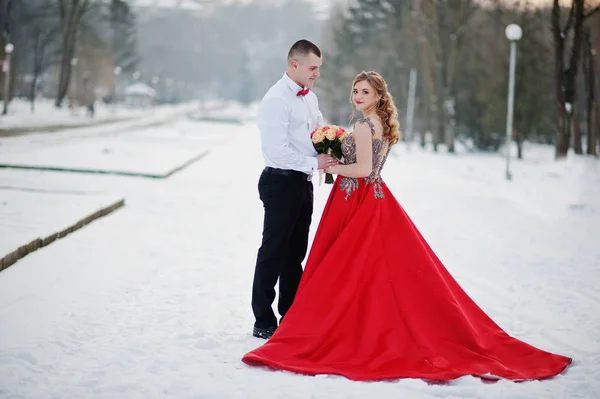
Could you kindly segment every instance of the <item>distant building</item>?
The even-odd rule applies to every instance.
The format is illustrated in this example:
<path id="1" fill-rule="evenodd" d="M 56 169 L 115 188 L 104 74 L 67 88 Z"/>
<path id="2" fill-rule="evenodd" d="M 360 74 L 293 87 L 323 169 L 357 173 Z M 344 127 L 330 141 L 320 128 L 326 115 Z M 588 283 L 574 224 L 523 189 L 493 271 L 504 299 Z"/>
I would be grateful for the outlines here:
<path id="1" fill-rule="evenodd" d="M 148 85 L 141 83 L 136 83 L 125 88 L 125 104 L 130 106 L 137 107 L 150 107 L 156 105 L 156 91 Z"/>

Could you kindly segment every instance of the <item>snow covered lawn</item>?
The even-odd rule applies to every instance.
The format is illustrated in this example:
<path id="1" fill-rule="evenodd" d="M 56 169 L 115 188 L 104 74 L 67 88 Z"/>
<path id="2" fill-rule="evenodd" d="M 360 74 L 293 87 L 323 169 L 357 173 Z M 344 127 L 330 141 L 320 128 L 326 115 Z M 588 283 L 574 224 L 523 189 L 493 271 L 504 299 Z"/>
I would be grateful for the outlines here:
<path id="1" fill-rule="evenodd" d="M 49 98 L 36 101 L 36 112 L 31 112 L 29 102 L 18 98 L 11 101 L 8 114 L 0 117 L 0 137 L 37 131 L 44 132 L 54 131 L 66 128 L 75 130 L 88 129 L 92 127 L 104 128 L 115 123 L 137 123 L 176 114 L 183 109 L 193 110 L 199 107 L 197 103 L 189 103 L 174 105 L 161 105 L 151 108 L 134 108 L 121 104 L 106 104 L 99 102 L 95 105 L 96 110 L 94 118 L 87 117 L 85 107 L 79 107 L 74 111 L 66 107 L 57 109 Z"/>
<path id="2" fill-rule="evenodd" d="M 387 162 L 383 177 L 451 273 L 483 309 L 509 333 L 543 349 L 574 357 L 575 363 L 562 375 L 546 381 L 484 383 L 474 377 L 464 377 L 445 385 L 430 385 L 421 380 L 357 383 L 338 377 L 322 376 L 312 377 L 246 366 L 240 360 L 242 355 L 263 342 L 250 336 L 252 321 L 250 294 L 254 264 L 262 228 L 262 208 L 256 187 L 262 164 L 256 126 L 200 123 L 182 119 L 165 126 L 120 132 L 117 136 L 77 138 L 58 134 L 52 141 L 0 140 L 0 156 L 57 164 L 138 168 L 142 170 L 172 164 L 189 153 L 211 149 L 207 156 L 180 172 L 162 180 L 105 175 L 91 175 L 0 169 L 0 204 L 16 186 L 39 190 L 76 191 L 85 197 L 103 195 L 127 198 L 127 206 L 28 256 L 0 274 L 0 398 L 362 398 L 366 397 L 423 399 L 438 398 L 596 398 L 600 387 L 600 302 L 600 257 L 598 249 L 600 218 L 600 161 L 571 157 L 564 163 L 553 162 L 551 147 L 527 146 L 524 161 L 513 163 L 513 182 L 504 181 L 504 161 L 500 154 L 433 154 L 413 147 L 409 153 L 401 144 Z M 330 186 L 315 186 L 315 207 L 311 235 L 315 232 Z M 5 223 L 6 211 L 0 206 L 1 240 L 19 229 L 19 222 Z M 58 220 L 60 213 L 48 209 L 45 218 Z M 22 212 L 32 208 L 32 201 L 21 202 Z M 138 152 L 131 160 L 123 148 Z M 99 155 L 102 148 L 113 148 L 112 153 Z M 32 192 L 41 201 L 45 194 Z"/>

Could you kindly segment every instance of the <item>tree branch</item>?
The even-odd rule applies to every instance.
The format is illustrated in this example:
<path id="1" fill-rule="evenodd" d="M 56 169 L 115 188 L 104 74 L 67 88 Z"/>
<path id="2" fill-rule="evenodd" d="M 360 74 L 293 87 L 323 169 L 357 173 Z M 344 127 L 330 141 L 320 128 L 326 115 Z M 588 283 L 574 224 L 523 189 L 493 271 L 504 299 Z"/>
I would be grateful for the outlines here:
<path id="1" fill-rule="evenodd" d="M 47 31 L 43 40 L 42 41 L 42 46 L 44 47 L 54 40 L 56 35 L 59 33 L 59 25 L 57 24 Z"/>
<path id="2" fill-rule="evenodd" d="M 60 0 L 59 3 L 59 10 L 60 20 L 64 22 L 66 19 L 66 5 L 65 0 Z"/>
<path id="3" fill-rule="evenodd" d="M 561 9 L 559 4 L 559 0 L 554 0 L 551 14 L 552 30 L 554 34 L 555 43 L 562 43 L 563 39 L 563 33 L 560 26 L 560 19 Z"/>
<path id="4" fill-rule="evenodd" d="M 566 36 L 570 29 L 572 24 L 575 11 L 576 4 L 576 0 L 572 0 L 572 4 L 567 22 L 567 23 L 563 31 L 562 32 L 564 36 Z"/>

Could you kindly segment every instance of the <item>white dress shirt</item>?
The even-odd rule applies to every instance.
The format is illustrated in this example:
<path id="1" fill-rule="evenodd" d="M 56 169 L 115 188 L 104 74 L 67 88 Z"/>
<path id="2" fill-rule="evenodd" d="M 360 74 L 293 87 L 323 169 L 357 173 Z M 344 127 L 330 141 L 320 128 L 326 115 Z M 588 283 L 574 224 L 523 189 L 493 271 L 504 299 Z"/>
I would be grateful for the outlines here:
<path id="1" fill-rule="evenodd" d="M 323 124 L 323 116 L 319 110 L 317 97 L 311 90 L 306 96 L 296 96 L 302 88 L 285 73 L 283 77 L 271 87 L 262 100 L 258 111 L 257 122 L 261 137 L 263 155 L 266 166 L 275 168 L 296 170 L 310 175 L 318 169 L 317 153 L 311 140 L 310 133 Z"/>

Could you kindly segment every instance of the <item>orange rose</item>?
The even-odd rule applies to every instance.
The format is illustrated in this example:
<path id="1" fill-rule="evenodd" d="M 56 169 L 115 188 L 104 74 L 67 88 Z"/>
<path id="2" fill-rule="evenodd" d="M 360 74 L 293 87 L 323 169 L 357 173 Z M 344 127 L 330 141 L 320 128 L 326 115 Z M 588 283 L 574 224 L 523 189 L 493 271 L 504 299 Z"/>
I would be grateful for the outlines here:
<path id="1" fill-rule="evenodd" d="M 336 139 L 336 131 L 332 129 L 327 129 L 326 133 L 325 131 L 325 136 L 328 140 L 332 140 Z"/>
<path id="2" fill-rule="evenodd" d="M 314 132 L 313 133 L 311 139 L 314 144 L 317 144 L 322 142 L 325 136 L 324 132 L 320 129 L 318 129 Z"/>

